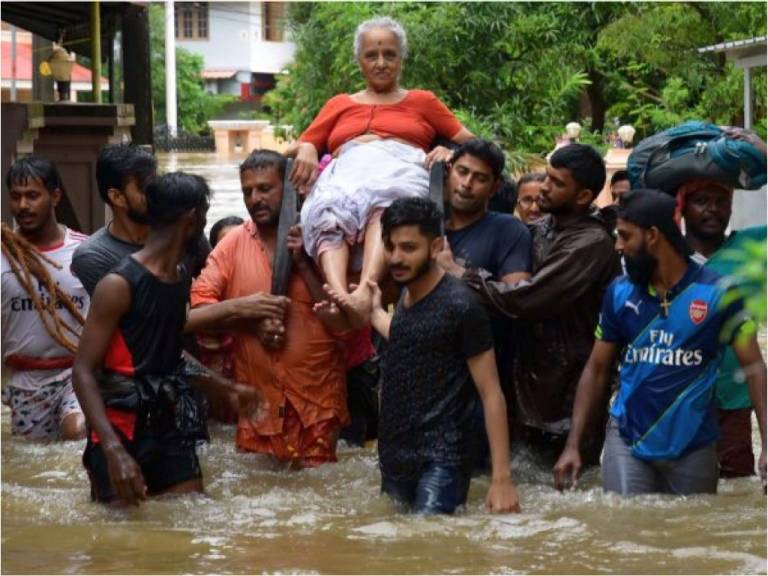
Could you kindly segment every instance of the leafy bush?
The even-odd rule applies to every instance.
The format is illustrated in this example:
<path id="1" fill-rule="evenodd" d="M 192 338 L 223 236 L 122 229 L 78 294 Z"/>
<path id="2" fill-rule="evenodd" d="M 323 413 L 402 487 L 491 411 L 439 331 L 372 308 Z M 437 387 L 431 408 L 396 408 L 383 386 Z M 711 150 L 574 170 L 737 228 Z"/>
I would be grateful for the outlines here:
<path id="1" fill-rule="evenodd" d="M 389 15 L 401 21 L 409 34 L 410 54 L 404 65 L 402 83 L 406 87 L 433 90 L 475 134 L 497 140 L 506 150 L 514 170 L 548 153 L 567 122 L 578 119 L 585 127 L 582 140 L 603 145 L 607 131 L 627 122 L 636 126 L 638 139 L 694 116 L 724 124 L 739 124 L 742 116 L 741 71 L 720 56 L 698 54 L 697 48 L 732 39 L 766 34 L 766 14 L 761 3 L 605 3 L 484 2 L 298 3 L 289 5 L 289 23 L 297 49 L 294 62 L 265 99 L 278 123 L 292 125 L 296 134 L 306 128 L 328 98 L 340 92 L 354 92 L 365 87 L 352 53 L 353 32 L 360 22 L 375 15 Z M 755 114 L 757 131 L 765 138 L 766 82 L 764 70 L 755 74 Z"/>
<path id="2" fill-rule="evenodd" d="M 743 300 L 747 312 L 757 322 L 764 323 L 768 312 L 768 287 L 766 283 L 768 272 L 768 251 L 766 241 L 744 241 L 742 249 L 736 250 L 729 250 L 724 253 L 724 258 L 736 264 L 735 272 L 724 280 L 726 285 L 734 288 L 726 294 L 721 305 L 727 306 L 736 300 Z M 744 338 L 755 334 L 758 325 L 751 325 L 748 330 L 742 332 Z"/>

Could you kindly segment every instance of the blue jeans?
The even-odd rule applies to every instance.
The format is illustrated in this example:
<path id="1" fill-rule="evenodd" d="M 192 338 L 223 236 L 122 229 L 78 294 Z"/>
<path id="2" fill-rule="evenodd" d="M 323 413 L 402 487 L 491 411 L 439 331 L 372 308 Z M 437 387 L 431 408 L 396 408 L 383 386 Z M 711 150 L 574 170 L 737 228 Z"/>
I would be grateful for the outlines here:
<path id="1" fill-rule="evenodd" d="M 458 506 L 463 505 L 466 501 L 471 477 L 471 473 L 456 466 L 437 464 L 428 464 L 417 479 L 410 481 L 395 480 L 382 471 L 382 479 L 381 492 L 389 495 L 393 500 L 404 505 L 412 512 L 422 514 L 452 514 Z"/>

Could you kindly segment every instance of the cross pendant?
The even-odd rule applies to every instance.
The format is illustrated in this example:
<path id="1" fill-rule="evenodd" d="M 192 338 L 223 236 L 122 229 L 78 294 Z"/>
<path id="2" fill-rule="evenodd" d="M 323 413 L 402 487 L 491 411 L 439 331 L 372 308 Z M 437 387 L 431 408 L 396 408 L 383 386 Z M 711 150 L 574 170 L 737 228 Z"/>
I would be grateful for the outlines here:
<path id="1" fill-rule="evenodd" d="M 662 306 L 663 312 L 663 317 L 667 317 L 669 312 L 669 308 L 671 304 L 672 303 L 668 300 L 666 295 L 665 294 L 660 303 L 661 308 Z"/>

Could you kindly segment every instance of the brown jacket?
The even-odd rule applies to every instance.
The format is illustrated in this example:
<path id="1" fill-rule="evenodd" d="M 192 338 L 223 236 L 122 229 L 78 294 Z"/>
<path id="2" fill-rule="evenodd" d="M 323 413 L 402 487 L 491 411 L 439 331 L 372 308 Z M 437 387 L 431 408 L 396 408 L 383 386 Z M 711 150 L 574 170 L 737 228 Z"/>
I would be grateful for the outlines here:
<path id="1" fill-rule="evenodd" d="M 604 291 L 620 269 L 618 256 L 614 249 L 613 229 L 615 221 L 612 211 L 594 211 L 575 218 L 560 226 L 556 226 L 550 214 L 532 223 L 532 279 L 511 286 L 490 280 L 483 272 L 469 271 L 464 277 L 468 284 L 477 291 L 492 310 L 509 317 L 522 320 L 516 334 L 515 352 L 512 362 L 512 410 L 518 423 L 559 434 L 568 433 L 577 383 L 594 344 L 594 335 Z"/>

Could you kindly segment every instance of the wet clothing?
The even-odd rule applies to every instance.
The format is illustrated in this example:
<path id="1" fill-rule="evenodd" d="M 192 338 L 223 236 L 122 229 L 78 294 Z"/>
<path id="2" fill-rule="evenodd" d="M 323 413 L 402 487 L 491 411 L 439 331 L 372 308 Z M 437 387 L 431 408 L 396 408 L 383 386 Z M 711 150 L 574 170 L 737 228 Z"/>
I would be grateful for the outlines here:
<path id="1" fill-rule="evenodd" d="M 379 359 L 374 357 L 349 369 L 346 377 L 347 391 L 347 403 L 350 416 L 350 424 L 341 430 L 340 438 L 354 445 L 363 446 L 366 442 L 377 438 L 379 415 L 379 380 L 380 376 Z"/>
<path id="2" fill-rule="evenodd" d="M 234 355 L 233 350 L 234 342 L 231 334 L 207 334 L 199 333 L 195 335 L 196 348 L 195 355 L 205 367 L 214 371 L 231 380 L 234 378 Z M 221 423 L 232 424 L 237 423 L 237 412 L 228 400 L 218 395 L 210 395 L 208 399 L 208 413 L 210 418 Z"/>
<path id="3" fill-rule="evenodd" d="M 53 339 L 47 331 L 31 297 L 19 282 L 4 254 L 0 256 L 0 269 L 2 276 L 2 346 L 3 362 L 15 372 L 7 384 L 21 389 L 34 390 L 40 385 L 59 380 L 62 370 L 72 367 L 72 353 Z M 88 314 L 89 297 L 80 281 L 69 270 L 73 252 L 87 237 L 66 227 L 63 240 L 60 244 L 39 250 L 44 256 L 60 265 L 60 270 L 48 263 L 43 264 L 54 281 L 84 318 Z M 56 303 L 55 308 L 61 320 L 79 334 L 81 327 L 61 303 Z M 33 281 L 42 302 L 50 300 L 51 296 L 41 283 Z"/>
<path id="4" fill-rule="evenodd" d="M 200 362 L 207 367 L 230 379 L 234 377 L 233 367 L 234 357 L 233 352 L 234 340 L 230 334 L 198 334 L 196 337 L 197 347 Z"/>
<path id="5" fill-rule="evenodd" d="M 2 275 L 2 350 L 4 367 L 11 370 L 10 377 L 3 387 L 3 402 L 11 407 L 11 433 L 37 439 L 55 439 L 59 437 L 59 424 L 69 414 L 82 413 L 71 385 L 72 353 L 53 339 L 47 331 L 31 297 L 21 285 L 6 257 L 1 255 L 0 268 Z M 47 262 L 43 263 L 51 277 L 84 318 L 88 314 L 89 298 L 82 284 L 69 270 L 73 253 L 88 237 L 66 227 L 63 242 L 40 250 L 41 254 L 60 265 L 60 270 Z M 57 302 L 54 307 L 60 319 L 78 334 L 82 329 L 62 303 Z M 52 297 L 43 286 L 34 279 L 32 283 L 43 303 Z"/>
<path id="6" fill-rule="evenodd" d="M 379 402 L 378 398 L 380 371 L 379 362 L 372 340 L 372 330 L 369 325 L 350 334 L 346 341 L 346 353 L 345 361 L 347 368 L 346 378 L 347 396 L 347 404 L 350 417 L 349 425 L 342 429 L 340 438 L 354 445 L 363 446 L 366 441 L 376 439 L 378 426 Z"/>
<path id="7" fill-rule="evenodd" d="M 501 281 L 505 275 L 518 272 L 530 272 L 531 249 L 530 234 L 526 226 L 518 219 L 511 215 L 489 211 L 479 220 L 468 226 L 458 230 L 446 230 L 446 235 L 455 261 L 464 268 L 481 269 L 489 272 L 494 280 Z M 508 383 L 508 371 L 514 350 L 517 331 L 516 322 L 505 317 L 495 316 L 491 321 L 495 345 L 496 359 L 503 391 L 507 399 L 508 409 L 512 407 L 512 391 Z M 475 443 L 475 469 L 480 470 L 490 469 L 490 453 L 485 426 L 482 404 L 478 398 L 474 409 L 473 420 Z"/>
<path id="8" fill-rule="evenodd" d="M 409 90 L 406 96 L 398 103 L 380 105 L 356 103 L 348 94 L 339 94 L 328 100 L 310 125 L 299 138 L 299 142 L 308 142 L 314 145 L 320 157 L 326 151 L 332 154 L 345 143 L 363 134 L 372 133 L 384 138 L 398 138 L 409 142 L 425 151 L 437 136 L 450 139 L 457 135 L 462 128 L 461 123 L 449 109 L 431 92 L 422 90 Z"/>
<path id="9" fill-rule="evenodd" d="M 180 442 L 176 438 L 158 436 L 136 430 L 130 439 L 125 437 L 122 433 L 118 433 L 127 451 L 140 466 L 149 495 L 155 495 L 181 483 L 203 478 L 200 463 L 194 447 Z M 106 457 L 100 444 L 89 440 L 83 456 L 83 463 L 88 473 L 91 486 L 91 500 L 106 503 L 117 500 L 117 495 L 111 485 Z M 108 410 L 108 415 L 115 419 L 115 413 Z"/>
<path id="10" fill-rule="evenodd" d="M 303 425 L 297 412 L 288 400 L 284 409 L 283 428 L 279 434 L 261 435 L 255 434 L 248 437 L 248 451 L 271 455 L 282 461 L 294 461 L 304 468 L 314 467 L 327 463 L 337 462 L 336 445 L 341 425 L 337 418 L 326 419 L 307 426 Z"/>
<path id="11" fill-rule="evenodd" d="M 451 514 L 455 512 L 456 508 L 466 503 L 471 477 L 467 471 L 459 467 L 436 464 L 430 464 L 425 467 L 417 479 L 407 481 L 399 480 L 389 477 L 383 473 L 381 491 L 389 496 L 397 503 L 404 506 L 408 511 L 419 514 Z"/>
<path id="12" fill-rule="evenodd" d="M 110 234 L 106 226 L 98 230 L 75 251 L 72 260 L 71 269 L 75 276 L 79 278 L 89 295 L 92 295 L 98 282 L 115 266 L 127 256 L 141 249 L 143 245 L 125 242 Z"/>
<path id="13" fill-rule="evenodd" d="M 2 402 L 11 408 L 11 434 L 38 440 L 51 440 L 59 437 L 61 424 L 66 417 L 72 414 L 81 414 L 82 412 L 73 388 L 71 368 L 59 373 L 59 379 L 51 381 L 34 389 L 20 388 L 8 385 L 3 388 L 2 395 Z"/>
<path id="14" fill-rule="evenodd" d="M 478 293 L 491 311 L 522 320 L 511 367 L 514 413 L 517 423 L 562 435 L 568 433 L 577 383 L 594 344 L 594 331 L 604 290 L 620 269 L 612 235 L 612 220 L 605 211 L 595 210 L 558 225 L 549 214 L 529 225 L 532 241 L 532 279 L 509 286 L 495 281 L 483 271 L 469 270 L 463 278 Z"/>
<path id="15" fill-rule="evenodd" d="M 348 421 L 346 401 L 344 351 L 342 343 L 328 331 L 312 310 L 313 300 L 306 285 L 298 274 L 291 274 L 287 294 L 291 301 L 285 319 L 286 343 L 283 349 L 276 351 L 266 350 L 251 330 L 231 330 L 234 341 L 234 373 L 236 381 L 254 386 L 264 396 L 266 413 L 258 419 L 240 418 L 235 442 L 240 449 L 259 452 L 267 444 L 262 437 L 284 434 L 288 402 L 298 414 L 302 427 L 307 428 L 326 420 L 336 421 L 343 425 Z M 253 222 L 249 221 L 232 231 L 216 246 L 200 276 L 193 283 L 191 297 L 193 307 L 271 290 L 271 259 Z"/>
<path id="16" fill-rule="evenodd" d="M 446 235 L 456 263 L 466 268 L 483 269 L 490 273 L 494 280 L 500 280 L 507 274 L 530 271 L 531 249 L 530 233 L 524 224 L 512 215 L 488 211 L 481 219 L 466 227 L 456 230 L 446 230 Z"/>
<path id="17" fill-rule="evenodd" d="M 372 330 L 369 325 L 358 330 L 351 332 L 345 340 L 345 362 L 347 370 L 362 365 L 376 355 L 376 351 L 373 345 L 372 338 Z"/>
<path id="18" fill-rule="evenodd" d="M 717 490 L 718 475 L 716 450 L 713 442 L 697 448 L 676 459 L 641 460 L 633 455 L 631 448 L 621 437 L 618 424 L 614 418 L 610 418 L 606 434 L 601 473 L 604 491 L 628 495 L 651 493 L 665 493 L 679 495 L 687 495 L 703 493 L 715 494 Z"/>
<path id="19" fill-rule="evenodd" d="M 107 226 L 98 230 L 79 246 L 73 255 L 71 267 L 72 272 L 80 279 L 88 294 L 92 295 L 99 281 L 126 256 L 141 249 L 142 245 L 123 241 L 114 236 L 109 231 Z M 196 277 L 203 265 L 210 250 L 210 245 L 204 234 L 200 235 L 196 251 L 185 255 L 183 265 L 193 278 Z"/>
<path id="20" fill-rule="evenodd" d="M 621 350 L 620 387 L 609 412 L 617 421 L 623 439 L 630 445 L 635 456 L 645 460 L 676 459 L 691 451 L 714 442 L 718 435 L 714 397 L 714 386 L 724 346 L 730 343 L 739 328 L 748 320 L 741 301 L 737 300 L 727 306 L 722 305 L 725 289 L 717 283 L 721 277 L 710 270 L 690 261 L 683 277 L 666 295 L 667 307 L 651 287 L 640 287 L 624 276 L 613 282 L 606 294 L 596 335 L 600 340 L 617 344 Z"/>
<path id="21" fill-rule="evenodd" d="M 444 275 L 431 293 L 409 307 L 404 306 L 404 295 L 397 306 L 390 327 L 390 338 L 382 359 L 382 385 L 378 448 L 382 476 L 392 481 L 416 482 L 430 465 L 450 466 L 469 471 L 472 464 L 471 416 L 476 392 L 466 360 L 492 348 L 493 340 L 487 315 L 470 291 L 457 279 Z"/>
<path id="22" fill-rule="evenodd" d="M 117 329 L 113 335 L 103 363 L 106 370 L 129 376 L 159 375 L 171 373 L 178 365 L 181 357 L 183 328 L 186 321 L 190 284 L 190 277 L 180 270 L 180 278 L 177 282 L 169 283 L 160 280 L 131 256 L 127 256 L 111 271 L 127 280 L 131 288 L 131 309 L 120 319 Z"/>
<path id="23" fill-rule="evenodd" d="M 717 457 L 720 469 L 720 476 L 726 478 L 750 476 L 755 474 L 755 457 L 753 452 L 752 433 L 752 408 L 745 408 L 728 410 L 720 408 L 717 414 L 720 436 L 717 442 Z"/>
<path id="24" fill-rule="evenodd" d="M 363 241 L 365 229 L 376 213 L 387 207 L 396 199 L 410 197 L 426 198 L 429 193 L 429 177 L 424 165 L 426 155 L 422 149 L 393 140 L 380 140 L 365 143 L 351 142 L 344 145 L 341 153 L 322 172 L 302 205 L 301 214 L 302 231 L 305 249 L 312 258 L 317 259 L 322 251 L 340 246 L 345 242 L 351 245 Z"/>
<path id="25" fill-rule="evenodd" d="M 196 454 L 196 445 L 208 440 L 205 402 L 201 393 L 189 385 L 186 374 L 179 371 L 160 376 L 125 377 L 115 373 L 104 373 L 100 379 L 100 387 L 108 419 L 126 449 L 140 467 L 150 494 L 159 493 L 177 484 L 202 477 L 199 461 Z M 90 429 L 82 461 L 90 479 L 92 500 L 108 502 L 117 498 L 110 483 L 106 459 L 98 435 Z"/>
<path id="26" fill-rule="evenodd" d="M 197 444 L 208 439 L 206 424 L 206 405 L 201 393 L 189 384 L 186 364 L 181 360 L 182 333 L 186 318 L 190 280 L 183 267 L 179 267 L 179 279 L 175 282 L 162 282 L 129 254 L 111 271 L 126 280 L 130 286 L 131 298 L 130 308 L 120 319 L 110 342 L 99 379 L 100 389 L 108 419 L 128 451 L 140 466 L 150 493 L 155 493 L 182 482 L 200 477 L 200 469 L 195 450 Z M 89 431 L 83 462 L 90 475 L 93 499 L 108 502 L 114 498 L 105 469 L 106 461 L 96 432 Z"/>

